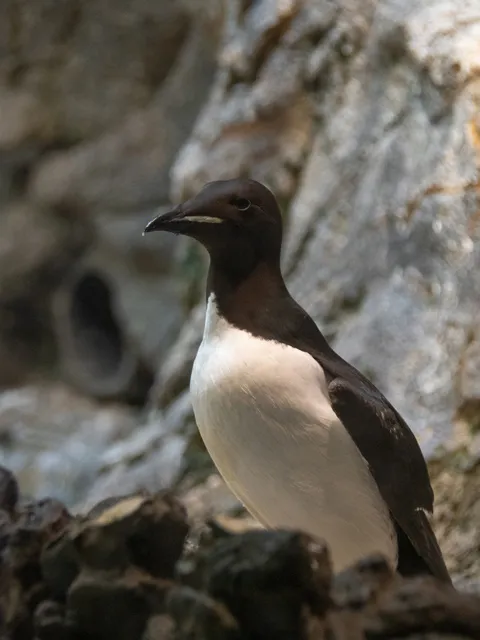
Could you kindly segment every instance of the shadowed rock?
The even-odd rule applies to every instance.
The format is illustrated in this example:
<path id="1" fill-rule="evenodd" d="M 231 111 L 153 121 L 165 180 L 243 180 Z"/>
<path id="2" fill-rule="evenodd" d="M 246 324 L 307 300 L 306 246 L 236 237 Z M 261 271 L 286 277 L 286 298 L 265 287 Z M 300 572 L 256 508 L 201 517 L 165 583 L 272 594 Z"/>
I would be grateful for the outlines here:
<path id="1" fill-rule="evenodd" d="M 123 399 L 134 404 L 144 404 L 153 380 L 153 375 L 125 332 L 120 319 L 114 295 L 108 282 L 100 272 L 79 269 L 60 286 L 54 298 L 54 319 L 59 348 L 61 365 L 67 378 L 83 391 L 94 397 L 105 399 Z"/>
<path id="2" fill-rule="evenodd" d="M 440 640 L 446 634 L 472 640 L 480 635 L 480 598 L 463 594 L 428 577 L 405 579 L 393 574 L 384 557 L 372 556 L 332 578 L 328 548 L 299 532 L 252 530 L 237 535 L 217 520 L 190 532 L 183 506 L 172 495 L 143 493 L 105 499 L 84 515 L 72 518 L 59 502 L 47 499 L 23 504 L 8 500 L 10 512 L 2 510 L 7 534 L 0 555 L 0 637 L 10 640 L 149 640 L 324 640 L 327 636 L 338 640 L 408 638 L 428 633 L 429 640 Z M 4 470 L 0 471 L 10 487 L 16 480 Z"/>

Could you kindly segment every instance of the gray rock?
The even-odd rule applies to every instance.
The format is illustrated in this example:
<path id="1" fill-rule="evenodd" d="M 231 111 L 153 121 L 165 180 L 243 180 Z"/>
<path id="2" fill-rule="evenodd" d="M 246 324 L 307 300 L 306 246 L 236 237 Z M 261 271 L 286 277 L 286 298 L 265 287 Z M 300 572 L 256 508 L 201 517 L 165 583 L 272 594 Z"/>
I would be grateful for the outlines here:
<path id="1" fill-rule="evenodd" d="M 85 495 L 86 490 L 97 476 L 102 465 L 102 454 L 110 444 L 132 432 L 136 425 L 136 417 L 133 412 L 118 404 L 102 405 L 78 395 L 64 386 L 42 384 L 44 385 L 19 388 L 0 395 L 0 435 L 2 442 L 0 449 L 0 463 L 15 472 L 23 495 L 39 496 L 50 495 L 72 505 Z"/>
<path id="2" fill-rule="evenodd" d="M 50 207 L 77 207 L 87 214 L 95 231 L 95 242 L 83 261 L 102 271 L 115 287 L 122 315 L 121 323 L 139 345 L 143 355 L 156 365 L 170 343 L 184 317 L 181 301 L 183 289 L 181 279 L 172 276 L 172 267 L 175 262 L 171 237 L 156 243 L 142 237 L 143 228 L 158 207 L 167 206 L 169 199 L 169 170 L 178 149 L 187 138 L 199 110 L 207 96 L 215 70 L 214 61 L 216 46 L 216 21 L 213 17 L 209 20 L 196 20 L 166 76 L 145 107 L 133 110 L 115 126 L 108 128 L 97 137 L 49 155 L 36 165 L 29 188 L 33 198 Z"/>
<path id="3" fill-rule="evenodd" d="M 184 43 L 162 84 L 157 88 L 144 108 L 133 110 L 114 127 L 102 130 L 102 134 L 93 140 L 86 138 L 84 143 L 50 155 L 36 168 L 31 187 L 34 197 L 45 203 L 79 202 L 92 214 L 113 213 L 120 217 L 151 213 L 152 208 L 166 203 L 169 199 L 169 184 L 168 171 L 179 147 L 187 138 L 198 111 L 207 95 L 214 72 L 215 37 L 205 40 L 205 25 L 199 24 Z"/>
<path id="4" fill-rule="evenodd" d="M 110 443 L 145 425 L 141 414 L 117 406 L 110 416 L 112 404 L 100 405 L 60 388 L 52 379 L 66 381 L 89 397 L 143 404 L 155 370 L 185 317 L 183 276 L 171 277 L 177 246 L 167 237 L 163 243 L 142 239 L 142 229 L 157 207 L 169 205 L 169 169 L 180 146 L 185 141 L 209 91 L 216 67 L 215 59 L 222 8 L 214 1 L 201 9 L 183 0 L 127 2 L 114 3 L 104 0 L 94 6 L 66 0 L 61 6 L 42 0 L 32 8 L 12 0 L 0 26 L 0 387 L 19 387 L 0 396 L 2 460 L 19 473 L 22 491 L 34 494 L 53 493 L 73 505 L 104 468 L 101 455 Z M 150 467 L 160 462 L 164 472 L 151 476 L 151 483 L 169 483 L 181 461 L 183 449 L 176 435 L 162 456 L 157 454 Z M 71 416 L 58 403 L 59 394 L 71 409 Z M 99 287 L 86 286 L 93 276 Z"/>
<path id="5" fill-rule="evenodd" d="M 49 295 L 52 289 L 52 283 L 59 279 L 62 273 L 71 267 L 91 240 L 88 230 L 76 221 L 69 221 L 24 201 L 12 200 L 1 208 L 0 224 L 0 387 L 24 382 L 36 369 L 50 365 L 53 346 L 51 320 L 49 316 Z"/>
<path id="6" fill-rule="evenodd" d="M 58 346 L 61 372 L 68 381 L 93 397 L 110 400 L 119 399 L 138 405 L 143 405 L 152 384 L 152 372 L 146 361 L 139 353 L 131 337 L 126 331 L 119 305 L 110 283 L 100 269 L 85 266 L 78 267 L 63 280 L 55 293 L 52 306 L 54 326 Z"/>
<path id="7" fill-rule="evenodd" d="M 479 268 L 478 177 L 480 140 L 478 63 L 479 9 L 474 3 L 379 0 L 360 5 L 347 1 L 312 0 L 302 3 L 267 1 L 231 6 L 219 68 L 208 102 L 172 168 L 172 194 L 179 199 L 191 196 L 208 180 L 249 174 L 274 188 L 283 208 L 286 226 L 283 266 L 292 293 L 310 312 L 338 351 L 367 375 L 384 391 L 412 426 L 427 457 L 431 460 L 438 505 L 435 523 L 447 560 L 459 584 L 478 583 L 476 519 L 478 501 L 468 490 L 479 459 L 472 435 L 478 427 L 478 389 L 480 378 L 476 324 L 480 294 Z M 163 408 L 187 386 L 192 360 L 201 337 L 203 305 L 198 304 L 160 369 L 152 397 Z M 462 464 L 449 469 L 458 458 Z"/>
<path id="8" fill-rule="evenodd" d="M 204 321 L 205 305 L 201 303 L 192 311 L 189 322 L 185 323 L 173 347 L 168 353 L 158 372 L 156 382 L 152 390 L 152 402 L 162 407 L 166 405 L 188 386 L 193 360 L 200 344 Z"/>
<path id="9" fill-rule="evenodd" d="M 3 209 L 0 224 L 0 307 L 5 310 L 5 332 L 0 326 L 0 349 L 5 371 L 0 371 L 0 385 L 14 384 L 28 380 L 38 369 L 60 365 L 58 373 L 64 375 L 69 354 L 63 353 L 65 340 L 56 338 L 73 330 L 67 319 L 65 327 L 52 327 L 51 308 L 56 289 L 81 265 L 96 269 L 111 286 L 119 303 L 115 330 L 130 337 L 133 358 L 147 360 L 155 368 L 184 316 L 181 278 L 170 277 L 174 260 L 169 238 L 161 248 L 141 239 L 142 228 L 157 207 L 168 205 L 169 169 L 180 146 L 185 141 L 207 95 L 214 74 L 221 10 L 212 2 L 205 14 L 182 0 L 169 0 L 160 4 L 147 0 L 136 4 L 103 0 L 93 8 L 68 0 L 59 8 L 47 0 L 41 0 L 32 10 L 13 0 L 0 29 L 0 203 Z M 20 325 L 26 316 L 39 324 L 22 332 L 8 332 L 9 325 Z M 73 375 L 78 381 L 82 372 Z"/>
<path id="10" fill-rule="evenodd" d="M 32 8 L 15 1 L 0 28 L 0 384 L 22 384 L 31 377 L 66 377 L 64 335 L 69 323 L 57 330 L 54 300 L 75 273 L 95 269 L 111 291 L 117 329 L 127 339 L 130 360 L 158 371 L 150 396 L 151 414 L 85 400 L 50 383 L 0 394 L 1 460 L 19 472 L 22 491 L 57 495 L 71 504 L 90 503 L 109 495 L 178 483 L 195 519 L 240 507 L 216 475 L 196 433 L 187 390 L 191 365 L 201 337 L 204 311 L 202 286 L 206 263 L 191 243 L 160 236 L 141 239 L 142 227 L 156 209 L 193 193 L 209 180 L 248 174 L 268 184 L 280 198 L 286 225 L 283 265 L 292 293 L 312 314 L 339 352 L 370 376 L 408 419 L 430 461 L 437 500 L 435 526 L 456 582 L 473 588 L 478 581 L 477 488 L 480 368 L 478 364 L 479 238 L 479 6 L 457 0 L 370 0 L 360 5 L 352 0 L 269 0 L 199 3 L 181 0 L 85 4 L 39 2 Z M 110 379 L 103 368 L 83 391 L 97 397 Z M 117 395 L 127 401 L 126 385 Z"/>
<path id="11" fill-rule="evenodd" d="M 283 263 L 292 293 L 316 319 L 339 351 L 376 382 L 411 423 L 427 455 L 455 441 L 453 421 L 458 405 L 458 368 L 474 325 L 480 297 L 477 211 L 478 124 L 475 112 L 478 8 L 453 2 L 423 4 L 386 1 L 365 4 L 362 9 L 345 2 L 312 1 L 305 4 L 258 2 L 227 24 L 228 40 L 220 57 L 222 62 L 210 100 L 173 169 L 173 189 L 180 198 L 192 193 L 206 180 L 247 172 L 271 185 L 281 197 L 288 222 Z M 187 334 L 192 345 L 200 328 L 197 311 L 172 352 L 171 360 L 180 357 Z M 161 369 L 162 388 L 177 384 L 180 364 L 169 373 Z M 471 366 L 468 386 L 480 375 Z M 445 37 L 444 27 L 449 21 L 456 25 Z"/>
<path id="12" fill-rule="evenodd" d="M 189 440 L 185 436 L 172 434 L 167 436 L 161 433 L 159 426 L 154 424 L 137 430 L 136 435 L 116 444 L 105 458 L 100 458 L 100 462 L 97 472 L 97 479 L 88 492 L 78 503 L 76 509 L 83 511 L 99 501 L 112 496 L 118 496 L 141 490 L 155 491 L 170 487 L 175 484 L 182 467 L 182 459 Z"/>
<path id="13" fill-rule="evenodd" d="M 141 492 L 103 500 L 84 515 L 72 516 L 58 500 L 49 498 L 27 502 L 8 501 L 7 510 L 0 510 L 0 620 L 2 635 L 43 640 L 90 636 L 101 640 L 113 637 L 128 640 L 206 639 L 275 638 L 282 640 L 319 640 L 327 637 L 346 638 L 478 638 L 480 628 L 479 597 L 459 592 L 427 575 L 404 579 L 393 573 L 386 559 L 377 554 L 366 557 L 337 575 L 333 576 L 329 551 L 325 543 L 293 530 L 247 530 L 238 534 L 216 522 L 203 523 L 202 532 L 190 527 L 185 509 L 171 492 Z M 8 485 L 15 485 L 15 478 L 4 471 Z"/>
<path id="14" fill-rule="evenodd" d="M 121 119 L 134 107 L 145 104 L 161 82 L 170 68 L 186 35 L 188 21 L 180 3 L 175 0 L 168 0 L 160 5 L 144 0 L 134 5 L 128 2 L 113 3 L 108 0 L 103 0 L 94 6 L 70 1 L 64 2 L 61 7 L 50 0 L 42 0 L 31 7 L 16 0 L 10 3 L 11 9 L 2 22 L 0 37 L 2 49 L 0 76 L 3 83 L 16 85 L 40 97 L 46 109 L 53 117 L 52 136 L 68 141 L 88 137 Z"/>
<path id="15" fill-rule="evenodd" d="M 480 502 L 478 497 L 480 489 L 480 438 L 478 434 L 472 440 L 466 437 L 462 446 L 448 453 L 431 463 L 430 470 L 435 496 L 434 526 L 449 568 L 457 587 L 463 590 L 480 593 L 480 560 L 478 550 L 480 543 L 480 533 L 477 526 L 480 516 Z"/>

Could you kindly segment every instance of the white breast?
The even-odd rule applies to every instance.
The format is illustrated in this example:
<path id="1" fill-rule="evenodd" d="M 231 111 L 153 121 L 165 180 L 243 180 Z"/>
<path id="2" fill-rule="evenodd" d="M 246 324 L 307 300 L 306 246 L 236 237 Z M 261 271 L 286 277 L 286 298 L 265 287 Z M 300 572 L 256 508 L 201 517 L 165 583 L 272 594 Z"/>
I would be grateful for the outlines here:
<path id="1" fill-rule="evenodd" d="M 365 555 L 377 551 L 383 553 L 396 565 L 397 555 L 396 537 L 389 514 L 366 463 L 329 403 L 325 378 L 322 369 L 311 356 L 294 348 L 255 337 L 230 325 L 217 314 L 214 299 L 209 298 L 204 337 L 193 366 L 191 392 L 195 417 L 204 442 L 215 464 L 229 486 L 250 512 L 265 526 L 298 528 L 329 542 L 335 569 L 339 570 Z"/>

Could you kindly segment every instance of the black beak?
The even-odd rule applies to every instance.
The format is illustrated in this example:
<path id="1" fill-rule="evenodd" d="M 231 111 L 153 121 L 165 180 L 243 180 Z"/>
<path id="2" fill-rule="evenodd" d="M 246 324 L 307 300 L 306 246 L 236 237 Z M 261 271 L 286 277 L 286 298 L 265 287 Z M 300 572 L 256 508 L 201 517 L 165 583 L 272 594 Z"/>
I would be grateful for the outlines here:
<path id="1" fill-rule="evenodd" d="M 174 231 L 175 221 L 180 221 L 182 214 L 182 209 L 181 205 L 179 205 L 170 211 L 159 215 L 152 219 L 146 226 L 144 230 L 144 234 L 154 231 Z"/>
<path id="2" fill-rule="evenodd" d="M 200 227 L 204 227 L 206 223 L 209 225 L 223 223 L 224 219 L 218 217 L 203 213 L 201 208 L 192 206 L 191 201 L 179 205 L 169 212 L 158 215 L 148 223 L 144 230 L 144 234 L 154 231 L 165 231 L 195 237 Z"/>

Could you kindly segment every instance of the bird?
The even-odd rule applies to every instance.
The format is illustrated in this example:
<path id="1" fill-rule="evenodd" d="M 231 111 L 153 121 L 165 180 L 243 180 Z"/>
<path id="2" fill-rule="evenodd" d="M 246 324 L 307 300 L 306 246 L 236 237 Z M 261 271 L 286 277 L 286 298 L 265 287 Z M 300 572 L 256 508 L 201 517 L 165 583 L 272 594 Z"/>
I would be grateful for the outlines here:
<path id="1" fill-rule="evenodd" d="M 422 450 L 406 421 L 372 382 L 333 350 L 316 323 L 291 295 L 281 273 L 282 215 L 274 194 L 266 186 L 248 177 L 208 182 L 194 197 L 151 219 L 143 232 L 163 231 L 190 237 L 202 244 L 209 256 L 204 333 L 191 370 L 190 391 L 194 417 L 205 445 L 222 478 L 254 518 L 264 527 L 301 530 L 328 543 L 334 571 L 341 571 L 370 554 L 382 553 L 393 569 L 403 576 L 429 574 L 446 583 L 452 583 L 429 519 L 433 511 L 434 496 Z"/>

